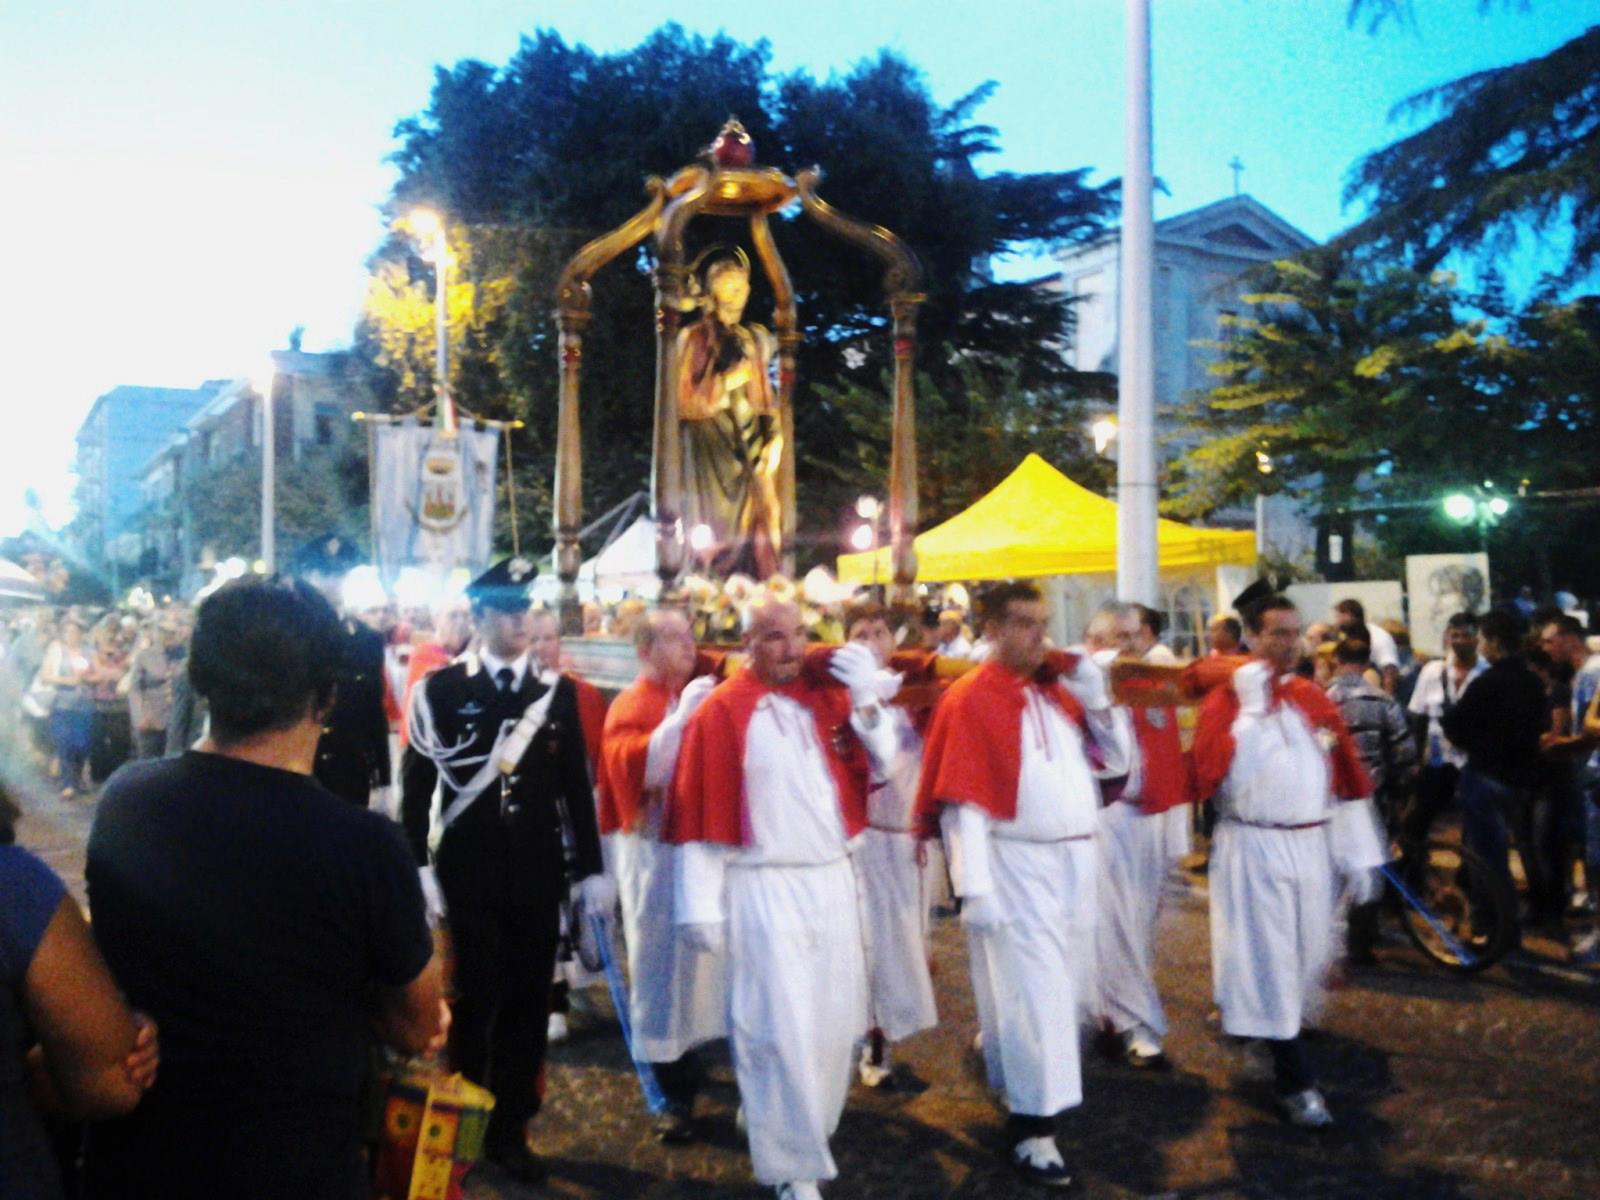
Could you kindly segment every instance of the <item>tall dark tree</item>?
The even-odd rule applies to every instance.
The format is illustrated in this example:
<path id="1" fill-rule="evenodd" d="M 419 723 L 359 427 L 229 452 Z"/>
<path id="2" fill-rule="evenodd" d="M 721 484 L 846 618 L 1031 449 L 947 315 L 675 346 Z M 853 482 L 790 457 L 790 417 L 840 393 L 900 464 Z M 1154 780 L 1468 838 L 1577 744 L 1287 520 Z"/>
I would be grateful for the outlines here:
<path id="1" fill-rule="evenodd" d="M 1369 215 L 1341 237 L 1346 244 L 1369 247 L 1376 257 L 1405 256 L 1418 270 L 1430 270 L 1453 252 L 1479 250 L 1493 253 L 1512 245 L 1524 230 L 1571 243 L 1560 281 L 1576 282 L 1600 262 L 1600 25 L 1596 25 L 1544 56 L 1475 73 L 1417 94 L 1396 107 L 1390 118 L 1408 120 L 1436 112 L 1433 122 L 1358 161 L 1347 181 L 1344 200 L 1364 202 Z M 1407 10 L 1400 0 L 1359 0 L 1351 9 L 1352 20 L 1363 13 L 1375 24 Z"/>
<path id="2" fill-rule="evenodd" d="M 669 24 L 630 51 L 603 56 L 544 30 L 525 40 L 504 69 L 470 61 L 438 72 L 428 110 L 398 125 L 400 178 L 388 203 L 396 218 L 417 203 L 444 211 L 467 277 L 452 288 L 453 384 L 463 403 L 486 415 L 517 415 L 529 422 L 516 451 L 531 472 L 548 471 L 553 451 L 557 379 L 553 295 L 560 266 L 582 242 L 630 216 L 643 203 L 643 179 L 690 163 L 731 112 L 754 137 L 760 161 L 796 170 L 816 163 L 825 169 L 824 194 L 842 209 L 894 229 L 916 250 L 926 269 L 919 370 L 943 399 L 959 403 L 971 371 L 1032 390 L 1081 391 L 1087 382 L 1066 367 L 1059 351 L 1070 327 L 1070 300 L 1046 281 L 998 282 L 988 270 L 996 255 L 1046 249 L 1095 233 L 1113 209 L 1115 187 L 1088 185 L 1086 172 L 979 175 L 974 162 L 997 148 L 998 132 L 972 119 L 992 84 L 941 108 L 914 67 L 886 52 L 841 77 L 773 76 L 768 45 L 694 36 Z M 873 386 L 890 360 L 880 267 L 799 220 L 776 221 L 775 234 L 796 286 L 806 338 L 796 405 L 802 524 L 833 520 L 823 495 L 839 474 L 826 466 L 831 452 L 850 457 L 838 388 Z M 594 321 L 586 334 L 583 415 L 586 512 L 593 514 L 646 484 L 653 368 L 649 246 L 595 279 Z M 373 296 L 358 341 L 394 407 L 416 406 L 431 396 L 429 354 L 416 297 L 431 287 L 431 272 L 398 237 L 375 255 Z M 741 241 L 745 231 L 712 219 L 696 230 L 702 244 Z M 765 322 L 772 301 L 758 277 L 747 318 Z M 540 532 L 548 528 L 548 511 L 523 515 Z"/>
<path id="3" fill-rule="evenodd" d="M 1177 463 L 1169 507 L 1191 517 L 1251 499 L 1260 491 L 1287 491 L 1328 511 L 1374 500 L 1373 492 L 1404 500 L 1428 493 L 1446 479 L 1464 481 L 1519 468 L 1529 413 L 1526 397 L 1509 386 L 1512 355 L 1504 337 L 1491 333 L 1485 320 L 1460 316 L 1467 304 L 1447 275 L 1419 275 L 1402 268 L 1362 269 L 1338 248 L 1320 248 L 1260 269 L 1254 277 L 1250 314 L 1229 319 L 1212 371 L 1221 382 L 1189 405 L 1196 441 Z"/>

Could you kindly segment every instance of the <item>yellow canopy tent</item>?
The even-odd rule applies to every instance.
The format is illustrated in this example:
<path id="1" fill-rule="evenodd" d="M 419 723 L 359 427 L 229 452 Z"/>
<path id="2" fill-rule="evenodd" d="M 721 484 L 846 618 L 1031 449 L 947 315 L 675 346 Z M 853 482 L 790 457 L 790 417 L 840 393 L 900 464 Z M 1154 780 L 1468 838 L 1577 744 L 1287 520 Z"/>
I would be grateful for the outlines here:
<path id="1" fill-rule="evenodd" d="M 1030 453 L 1012 474 L 967 509 L 916 538 L 917 581 L 932 582 L 1087 574 L 1114 574 L 1116 568 L 1117 504 L 1081 487 L 1036 454 Z M 1222 565 L 1253 565 L 1257 556 L 1253 532 L 1202 529 L 1163 519 L 1158 521 L 1158 566 L 1161 571 L 1202 569 Z M 837 560 L 839 580 L 862 585 L 893 577 L 888 547 L 841 556 Z"/>

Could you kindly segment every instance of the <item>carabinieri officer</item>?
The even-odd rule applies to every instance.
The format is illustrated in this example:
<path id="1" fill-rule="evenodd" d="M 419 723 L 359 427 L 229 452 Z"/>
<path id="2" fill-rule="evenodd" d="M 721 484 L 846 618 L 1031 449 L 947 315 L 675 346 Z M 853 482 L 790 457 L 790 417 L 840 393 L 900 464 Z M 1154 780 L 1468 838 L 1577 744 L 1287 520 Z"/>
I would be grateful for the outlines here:
<path id="1" fill-rule="evenodd" d="M 591 911 L 610 912 L 602 860 L 574 686 L 552 673 L 542 677 L 528 652 L 529 589 L 537 569 L 524 559 L 509 559 L 491 568 L 467 587 L 478 638 L 474 647 L 415 687 L 409 721 L 411 739 L 402 766 L 402 819 L 431 897 L 440 897 L 454 946 L 456 992 L 449 1048 L 453 1067 L 497 1096 L 485 1146 L 486 1157 L 520 1180 L 536 1182 L 546 1174 L 542 1162 L 527 1146 L 527 1123 L 540 1109 L 549 999 L 558 940 L 560 907 L 568 884 L 582 882 Z M 440 792 L 438 817 L 430 819 L 436 781 Z"/>

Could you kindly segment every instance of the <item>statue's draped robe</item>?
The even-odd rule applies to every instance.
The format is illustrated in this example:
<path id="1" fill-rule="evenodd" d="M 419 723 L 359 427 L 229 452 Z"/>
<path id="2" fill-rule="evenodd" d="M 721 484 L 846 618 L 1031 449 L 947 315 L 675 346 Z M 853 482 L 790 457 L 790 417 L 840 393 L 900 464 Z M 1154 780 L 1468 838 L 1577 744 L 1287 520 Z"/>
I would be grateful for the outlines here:
<path id="1" fill-rule="evenodd" d="M 681 332 L 678 345 L 678 410 L 682 472 L 683 523 L 686 532 L 703 523 L 711 529 L 715 544 L 708 568 L 724 576 L 739 570 L 764 579 L 777 572 L 779 525 L 775 478 L 757 471 L 763 455 L 779 433 L 778 407 L 769 370 L 774 345 L 770 333 L 758 326 L 724 326 L 710 314 Z M 746 368 L 746 379 L 729 383 L 740 366 Z"/>

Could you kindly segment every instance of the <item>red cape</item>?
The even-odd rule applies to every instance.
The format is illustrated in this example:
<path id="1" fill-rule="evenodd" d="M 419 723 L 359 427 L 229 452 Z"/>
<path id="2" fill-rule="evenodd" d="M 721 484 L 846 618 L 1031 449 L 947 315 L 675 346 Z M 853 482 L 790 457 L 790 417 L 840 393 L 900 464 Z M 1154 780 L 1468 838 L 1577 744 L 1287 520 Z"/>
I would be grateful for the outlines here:
<path id="1" fill-rule="evenodd" d="M 813 681 L 806 672 L 793 684 L 769 688 L 746 666 L 712 691 L 688 722 L 664 824 L 664 840 L 677 844 L 700 841 L 739 846 L 748 844 L 750 830 L 745 801 L 744 757 L 746 732 L 758 702 L 769 693 L 783 694 L 811 711 L 836 787 L 845 836 L 852 839 L 865 827 L 868 766 L 865 750 L 849 724 L 850 700 L 846 690 L 829 680 L 830 686 Z"/>
<path id="2" fill-rule="evenodd" d="M 967 803 L 982 808 L 997 821 L 1015 819 L 1021 756 L 1021 718 L 1025 704 L 1024 687 L 1028 681 L 992 660 L 954 681 L 934 710 L 925 743 L 922 770 L 916 806 L 916 822 L 927 837 L 937 832 L 938 805 L 945 803 Z M 1059 652 L 1052 655 L 1036 680 L 1044 695 L 1078 726 L 1087 745 L 1090 736 L 1081 704 L 1056 680 L 1075 666 L 1076 657 Z"/>
<path id="3" fill-rule="evenodd" d="M 1314 730 L 1325 731 L 1334 739 L 1328 751 L 1333 794 L 1340 799 L 1361 799 L 1372 795 L 1372 785 L 1355 744 L 1335 703 L 1313 682 L 1298 676 L 1272 680 L 1269 708 L 1285 702 L 1299 709 Z M 1232 685 L 1212 688 L 1202 705 L 1195 734 L 1193 753 L 1197 795 L 1202 798 L 1213 796 L 1227 777 L 1236 748 L 1231 729 L 1240 711 L 1240 700 Z"/>
<path id="4" fill-rule="evenodd" d="M 644 776 L 650 738 L 665 718 L 676 697 L 662 682 L 642 676 L 617 696 L 606 713 L 600 745 L 600 765 L 597 788 L 599 828 L 601 835 L 636 829 L 644 811 Z"/>
<path id="5" fill-rule="evenodd" d="M 608 704 L 602 692 L 592 684 L 578 676 L 563 671 L 563 676 L 572 681 L 576 690 L 581 732 L 583 737 L 592 780 L 598 780 L 601 742 Z"/>
<path id="6" fill-rule="evenodd" d="M 400 707 L 400 737 L 402 746 L 409 744 L 409 714 L 411 698 L 415 686 L 429 674 L 453 661 L 453 656 L 441 643 L 429 642 L 418 646 L 413 651 L 408 666 L 404 692 Z"/>
<path id="7" fill-rule="evenodd" d="M 1191 801 L 1194 791 L 1192 763 L 1182 748 L 1176 710 L 1169 708 L 1132 707 L 1131 715 L 1141 766 L 1139 807 L 1146 814 L 1157 814 Z M 1151 718 L 1156 713 L 1162 714 L 1162 722 L 1158 727 Z"/>

